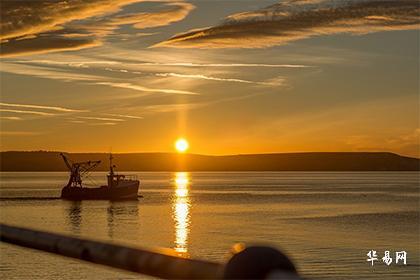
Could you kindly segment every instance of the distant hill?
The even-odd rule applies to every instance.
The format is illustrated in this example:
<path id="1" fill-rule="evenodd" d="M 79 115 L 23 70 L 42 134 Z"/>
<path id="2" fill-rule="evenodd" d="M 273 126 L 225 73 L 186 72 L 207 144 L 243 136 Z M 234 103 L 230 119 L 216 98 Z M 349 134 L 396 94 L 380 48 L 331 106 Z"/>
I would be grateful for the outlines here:
<path id="1" fill-rule="evenodd" d="M 248 171 L 420 171 L 420 160 L 391 153 L 375 152 L 312 152 L 310 153 L 289 153 L 212 156 L 190 154 L 158 153 L 136 153 L 114 154 L 115 162 L 119 171 Z M 12 152 L 0 152 L 0 171 L 68 171 L 59 152 L 47 152 L 43 151 L 27 152 Z M 101 165 L 95 170 L 100 171 L 108 170 L 108 153 L 66 153 L 73 162 L 93 160 L 102 160 Z"/>

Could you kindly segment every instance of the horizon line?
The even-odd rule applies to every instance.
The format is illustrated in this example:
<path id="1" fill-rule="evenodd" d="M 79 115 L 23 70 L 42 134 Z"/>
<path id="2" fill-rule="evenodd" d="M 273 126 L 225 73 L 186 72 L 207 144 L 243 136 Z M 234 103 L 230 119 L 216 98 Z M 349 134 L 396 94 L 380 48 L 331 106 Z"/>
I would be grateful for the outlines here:
<path id="1" fill-rule="evenodd" d="M 155 151 L 151 152 L 99 152 L 95 151 L 91 152 L 71 152 L 55 150 L 8 150 L 4 151 L 0 151 L 0 153 L 23 152 L 27 152 L 29 153 L 34 152 L 57 153 L 80 154 L 116 154 L 114 155 L 123 154 L 172 154 L 182 156 L 188 155 L 207 156 L 215 157 L 232 156 L 237 156 L 260 155 L 268 155 L 291 154 L 333 154 L 331 153 L 340 154 L 386 154 L 390 154 L 397 155 L 403 157 L 407 157 L 411 158 L 420 159 L 420 156 L 404 155 L 395 152 L 387 151 L 308 151 L 286 152 L 273 152 L 251 153 L 222 154 L 211 154 L 189 153 L 167 152 L 159 152 Z"/>

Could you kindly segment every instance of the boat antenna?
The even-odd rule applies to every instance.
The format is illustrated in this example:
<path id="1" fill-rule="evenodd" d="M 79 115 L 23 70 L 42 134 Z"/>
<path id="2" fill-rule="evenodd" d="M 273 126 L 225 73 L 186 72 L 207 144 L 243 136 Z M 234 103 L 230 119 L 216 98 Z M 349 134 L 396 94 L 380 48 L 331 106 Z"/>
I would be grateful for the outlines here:
<path id="1" fill-rule="evenodd" d="M 109 157 L 110 165 L 110 176 L 113 176 L 114 174 L 114 170 L 112 169 L 116 166 L 112 164 L 113 157 L 111 152 Z"/>

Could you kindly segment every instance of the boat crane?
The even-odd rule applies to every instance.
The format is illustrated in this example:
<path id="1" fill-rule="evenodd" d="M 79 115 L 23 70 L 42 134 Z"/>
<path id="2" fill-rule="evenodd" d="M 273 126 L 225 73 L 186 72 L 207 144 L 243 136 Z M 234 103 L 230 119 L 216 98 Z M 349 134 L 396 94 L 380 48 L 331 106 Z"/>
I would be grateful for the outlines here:
<path id="1" fill-rule="evenodd" d="M 86 175 L 93 169 L 98 166 L 101 162 L 100 160 L 96 161 L 75 162 L 75 163 L 71 162 L 63 153 L 60 153 L 61 156 L 70 172 L 70 176 L 69 181 L 67 185 L 69 187 L 83 187 L 82 184 L 82 177 Z"/>

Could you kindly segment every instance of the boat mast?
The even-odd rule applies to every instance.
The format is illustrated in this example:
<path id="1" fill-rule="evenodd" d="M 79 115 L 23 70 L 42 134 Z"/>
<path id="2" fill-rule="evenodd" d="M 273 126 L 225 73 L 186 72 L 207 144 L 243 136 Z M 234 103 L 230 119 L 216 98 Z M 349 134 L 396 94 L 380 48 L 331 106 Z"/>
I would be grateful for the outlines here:
<path id="1" fill-rule="evenodd" d="M 107 176 L 108 178 L 108 187 L 113 187 L 114 185 L 114 178 L 115 174 L 114 173 L 114 169 L 115 165 L 113 165 L 113 161 L 112 163 L 113 157 L 111 153 L 110 152 L 109 161 L 110 163 L 109 164 L 110 172 L 109 170 L 109 175 Z"/>

